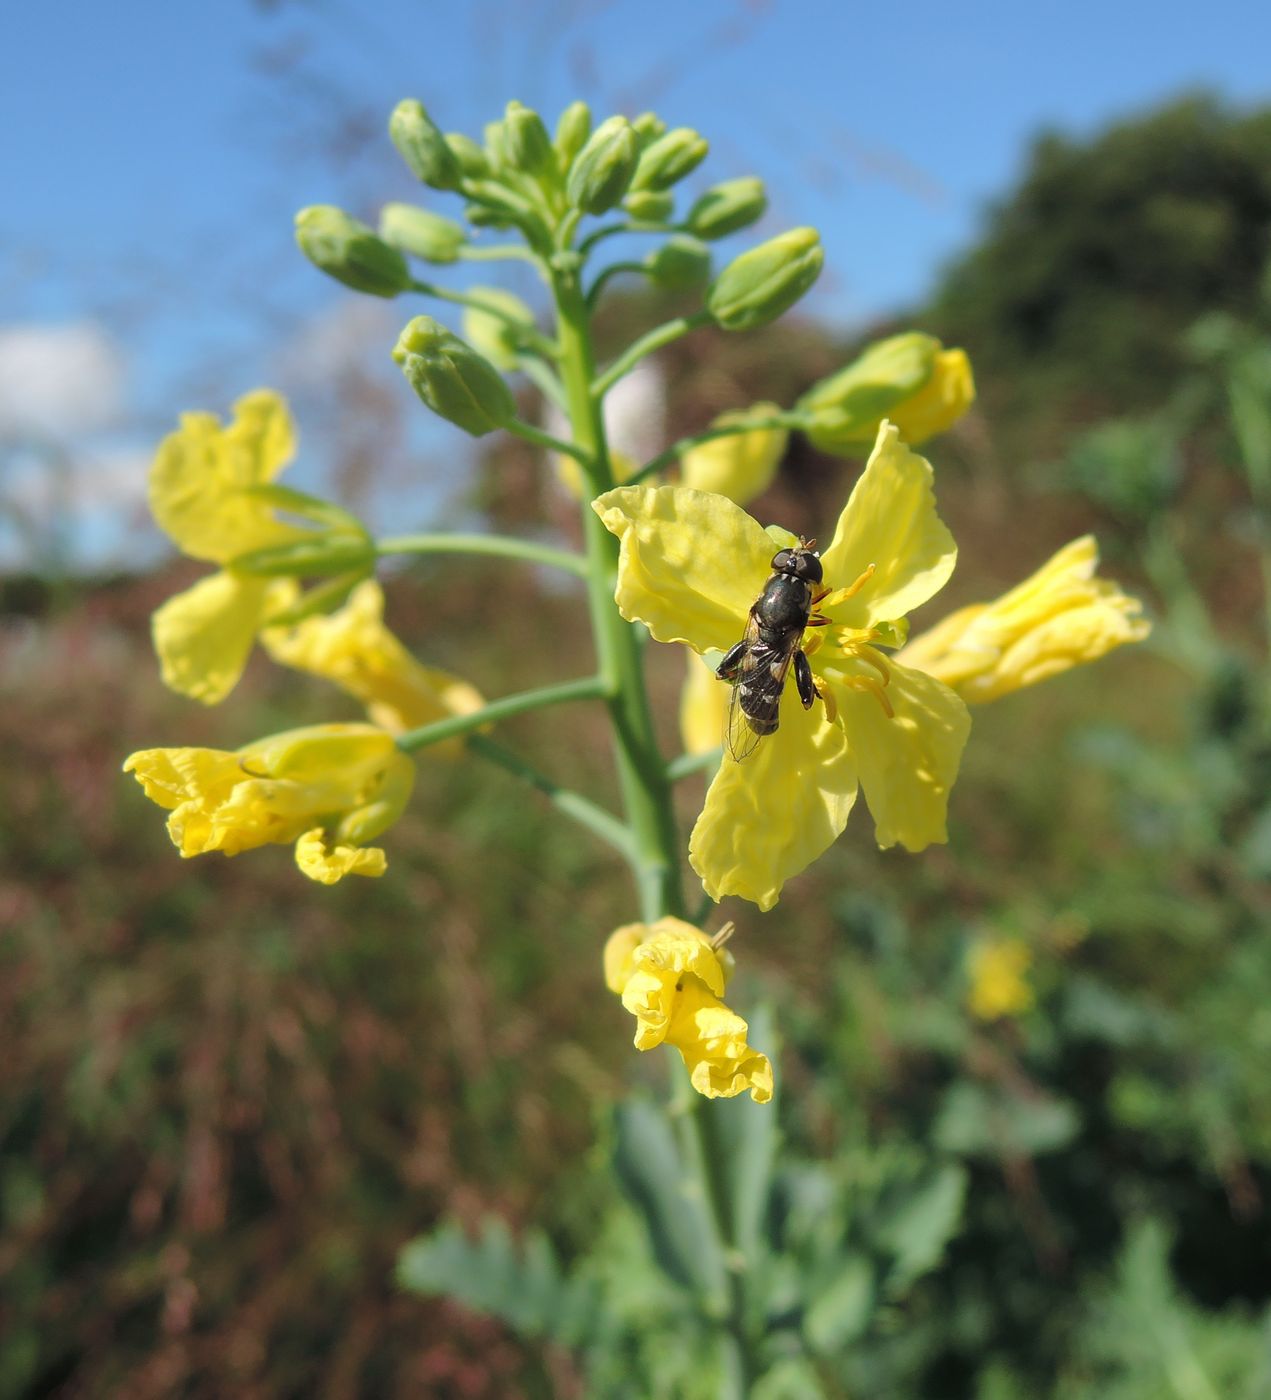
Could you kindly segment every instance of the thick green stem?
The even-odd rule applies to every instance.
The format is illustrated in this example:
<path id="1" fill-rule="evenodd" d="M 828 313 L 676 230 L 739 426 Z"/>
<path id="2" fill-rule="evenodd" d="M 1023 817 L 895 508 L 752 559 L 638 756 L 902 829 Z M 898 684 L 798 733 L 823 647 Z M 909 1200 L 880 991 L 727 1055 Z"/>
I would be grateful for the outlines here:
<path id="1" fill-rule="evenodd" d="M 445 740 L 470 733 L 494 722 L 534 710 L 578 700 L 607 698 L 611 689 L 602 676 L 592 676 L 503 697 L 487 704 L 477 711 L 453 716 L 397 735 L 397 746 L 407 752 L 414 752 Z"/>
<path id="2" fill-rule="evenodd" d="M 376 551 L 381 557 L 394 554 L 465 553 L 497 556 L 558 568 L 585 579 L 588 572 L 586 560 L 583 556 L 518 538 L 481 534 L 446 534 L 420 533 L 386 538 L 376 543 Z"/>
<path id="3" fill-rule="evenodd" d="M 677 835 L 664 761 L 658 745 L 644 680 L 640 647 L 635 628 L 623 619 L 614 601 L 619 545 L 587 503 L 583 509 L 583 528 L 589 565 L 588 598 L 600 673 L 608 685 L 616 761 L 626 814 L 633 834 L 633 867 L 640 893 L 642 916 L 646 921 L 683 912 Z M 593 497 L 613 486 L 599 394 L 593 393 L 594 359 L 586 304 L 576 266 L 566 266 L 555 277 L 561 376 L 575 440 L 585 454 L 582 464 Z"/>

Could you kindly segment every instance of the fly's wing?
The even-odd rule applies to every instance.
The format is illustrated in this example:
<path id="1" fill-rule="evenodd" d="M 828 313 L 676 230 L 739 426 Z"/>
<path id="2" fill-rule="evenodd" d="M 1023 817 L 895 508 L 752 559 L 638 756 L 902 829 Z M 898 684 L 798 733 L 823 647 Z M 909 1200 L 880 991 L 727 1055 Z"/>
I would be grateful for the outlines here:
<path id="1" fill-rule="evenodd" d="M 741 661 L 729 700 L 725 738 L 726 747 L 735 761 L 741 761 L 753 753 L 761 737 L 774 732 L 778 727 L 780 702 L 793 654 L 793 648 L 784 654 L 759 641 L 753 641 Z"/>

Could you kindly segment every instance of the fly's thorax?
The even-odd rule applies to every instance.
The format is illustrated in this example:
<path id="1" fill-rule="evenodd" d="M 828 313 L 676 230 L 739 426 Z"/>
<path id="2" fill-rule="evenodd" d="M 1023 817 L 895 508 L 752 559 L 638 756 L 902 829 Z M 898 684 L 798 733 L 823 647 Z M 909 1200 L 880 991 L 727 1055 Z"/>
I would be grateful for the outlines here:
<path id="1" fill-rule="evenodd" d="M 754 617 L 763 631 L 772 633 L 801 632 L 806 626 L 811 612 L 812 592 L 810 585 L 804 580 L 784 573 L 774 573 L 769 579 L 754 607 Z"/>

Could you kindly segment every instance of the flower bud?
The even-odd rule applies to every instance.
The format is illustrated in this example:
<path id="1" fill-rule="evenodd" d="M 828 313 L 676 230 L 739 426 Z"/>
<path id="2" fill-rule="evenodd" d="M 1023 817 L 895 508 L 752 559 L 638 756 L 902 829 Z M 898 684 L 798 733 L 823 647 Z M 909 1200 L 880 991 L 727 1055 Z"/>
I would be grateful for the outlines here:
<path id="1" fill-rule="evenodd" d="M 421 102 L 411 99 L 399 103 L 391 115 L 389 125 L 390 138 L 415 176 L 430 187 L 445 190 L 457 189 L 461 182 L 461 171 L 457 160 L 446 139 L 429 117 Z"/>
<path id="2" fill-rule="evenodd" d="M 496 174 L 506 171 L 509 167 L 509 154 L 507 146 L 505 125 L 503 121 L 495 121 L 486 124 L 483 130 L 484 140 L 484 150 L 490 170 Z"/>
<path id="3" fill-rule="evenodd" d="M 649 110 L 635 117 L 631 124 L 636 134 L 638 143 L 641 149 L 664 134 L 667 130 L 666 123 L 654 113 Z"/>
<path id="4" fill-rule="evenodd" d="M 895 423 L 907 443 L 918 444 L 951 426 L 966 410 L 974 398 L 974 386 L 968 361 L 962 350 L 945 350 L 937 338 L 913 331 L 876 342 L 842 370 L 811 387 L 795 407 L 808 416 L 807 435 L 817 448 L 838 455 L 861 455 L 871 448 L 883 417 Z"/>
<path id="5" fill-rule="evenodd" d="M 815 281 L 822 269 L 823 257 L 818 231 L 804 227 L 788 231 L 742 254 L 727 266 L 708 290 L 706 298 L 707 309 L 718 325 L 732 331 L 756 329 L 775 320 L 799 300 Z"/>
<path id="6" fill-rule="evenodd" d="M 470 204 L 465 206 L 464 215 L 468 223 L 475 227 L 486 227 L 498 229 L 515 228 L 516 222 L 506 210 L 489 205 L 479 204 Z"/>
<path id="7" fill-rule="evenodd" d="M 390 299 L 411 285 L 412 277 L 402 253 L 382 240 L 366 225 L 336 207 L 321 205 L 302 209 L 296 216 L 296 240 L 303 253 L 320 269 L 353 289 Z"/>
<path id="8" fill-rule="evenodd" d="M 538 113 L 516 101 L 507 103 L 504 121 L 504 143 L 509 164 L 514 169 L 536 178 L 556 175 L 555 152 L 546 129 Z"/>
<path id="9" fill-rule="evenodd" d="M 592 122 L 590 109 L 585 102 L 575 101 L 563 111 L 558 121 L 553 144 L 555 149 L 559 168 L 562 173 L 566 172 L 590 135 Z"/>
<path id="10" fill-rule="evenodd" d="M 673 197 L 669 192 L 649 190 L 630 191 L 622 200 L 623 208 L 637 221 L 652 223 L 662 223 L 668 220 L 673 211 L 674 203 Z"/>
<path id="11" fill-rule="evenodd" d="M 518 363 L 517 352 L 521 343 L 515 326 L 504 319 L 473 306 L 464 309 L 462 323 L 464 338 L 501 371 L 515 369 Z M 469 295 L 502 310 L 530 330 L 535 325 L 532 310 L 516 295 L 498 288 L 476 286 L 469 289 Z"/>
<path id="12" fill-rule="evenodd" d="M 447 133 L 444 139 L 464 179 L 479 179 L 488 177 L 491 172 L 489 162 L 485 152 L 480 145 L 465 133 Z"/>
<path id="13" fill-rule="evenodd" d="M 642 151 L 632 183 L 633 190 L 665 190 L 686 176 L 704 160 L 709 150 L 709 143 L 691 128 L 682 127 L 669 131 L 650 142 Z"/>
<path id="14" fill-rule="evenodd" d="M 508 387 L 494 366 L 457 336 L 428 316 L 418 316 L 405 326 L 392 353 L 415 392 L 430 409 L 474 436 L 481 436 L 510 422 L 516 415 L 516 404 Z"/>
<path id="15" fill-rule="evenodd" d="M 651 280 L 656 286 L 669 291 L 690 290 L 703 284 L 709 279 L 711 259 L 710 249 L 696 239 L 677 234 L 646 256 L 643 262 Z"/>
<path id="16" fill-rule="evenodd" d="M 381 209 L 379 232 L 382 239 L 400 250 L 436 264 L 455 263 L 467 239 L 466 231 L 457 222 L 416 206 L 403 203 L 389 203 Z"/>
<path id="17" fill-rule="evenodd" d="M 685 221 L 686 230 L 707 241 L 718 239 L 751 225 L 763 215 L 768 204 L 763 182 L 756 177 L 745 177 L 721 183 L 708 189 L 692 206 Z"/>
<path id="18" fill-rule="evenodd" d="M 567 184 L 567 196 L 570 204 L 586 213 L 601 214 L 614 207 L 626 192 L 635 169 L 638 152 L 637 135 L 624 117 L 614 116 L 602 123 L 590 137 L 571 166 Z"/>

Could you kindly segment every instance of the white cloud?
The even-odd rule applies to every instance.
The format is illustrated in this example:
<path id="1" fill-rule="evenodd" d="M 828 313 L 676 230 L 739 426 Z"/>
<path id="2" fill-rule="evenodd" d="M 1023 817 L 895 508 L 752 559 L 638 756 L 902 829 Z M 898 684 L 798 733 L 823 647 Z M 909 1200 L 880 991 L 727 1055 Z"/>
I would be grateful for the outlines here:
<path id="1" fill-rule="evenodd" d="M 125 369 L 121 350 L 103 327 L 89 320 L 58 325 L 23 324 L 0 326 L 0 437 L 39 437 L 61 443 L 80 434 L 107 428 L 118 420 L 123 403 Z"/>

